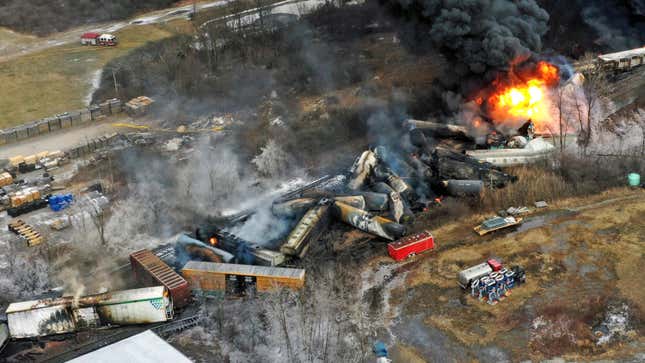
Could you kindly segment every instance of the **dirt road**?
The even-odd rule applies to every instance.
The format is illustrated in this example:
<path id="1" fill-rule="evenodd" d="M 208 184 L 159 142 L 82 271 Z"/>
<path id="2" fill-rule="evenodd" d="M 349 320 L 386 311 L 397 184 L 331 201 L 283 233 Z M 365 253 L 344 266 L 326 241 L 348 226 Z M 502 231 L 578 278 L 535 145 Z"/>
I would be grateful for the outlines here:
<path id="1" fill-rule="evenodd" d="M 67 150 L 87 142 L 87 141 L 119 130 L 110 124 L 113 120 L 91 124 L 84 127 L 74 128 L 48 134 L 44 136 L 28 139 L 21 142 L 0 147 L 0 159 L 7 159 L 13 156 L 20 155 L 30 155 L 42 151 Z"/>

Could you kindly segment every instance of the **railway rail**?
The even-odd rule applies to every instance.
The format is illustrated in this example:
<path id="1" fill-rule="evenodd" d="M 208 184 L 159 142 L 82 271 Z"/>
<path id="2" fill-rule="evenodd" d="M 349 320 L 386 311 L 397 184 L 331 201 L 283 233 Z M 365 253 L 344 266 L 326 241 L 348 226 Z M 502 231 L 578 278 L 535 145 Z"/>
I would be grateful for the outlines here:
<path id="1" fill-rule="evenodd" d="M 155 324 L 151 326 L 150 325 L 122 328 L 111 334 L 75 347 L 54 356 L 51 356 L 39 361 L 50 363 L 62 363 L 82 355 L 104 347 L 145 331 L 150 330 L 154 332 L 161 337 L 165 338 L 169 336 L 198 325 L 202 318 L 199 314 L 164 323 Z"/>

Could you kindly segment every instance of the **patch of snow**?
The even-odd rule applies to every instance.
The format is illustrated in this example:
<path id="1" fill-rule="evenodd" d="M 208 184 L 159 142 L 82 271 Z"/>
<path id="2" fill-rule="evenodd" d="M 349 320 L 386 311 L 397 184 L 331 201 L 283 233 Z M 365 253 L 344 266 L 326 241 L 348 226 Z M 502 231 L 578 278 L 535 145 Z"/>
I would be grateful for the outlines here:
<path id="1" fill-rule="evenodd" d="M 165 150 L 168 151 L 178 151 L 183 141 L 183 139 L 181 138 L 174 138 L 169 140 L 168 140 L 164 146 Z"/>
<path id="2" fill-rule="evenodd" d="M 629 320 L 629 307 L 625 304 L 622 305 L 608 308 L 603 321 L 597 329 L 596 332 L 601 334 L 597 341 L 597 345 L 603 345 L 609 343 L 614 338 L 622 336 L 627 332 Z"/>
<path id="3" fill-rule="evenodd" d="M 281 117 L 276 117 L 275 119 L 270 122 L 271 127 L 272 126 L 281 127 L 286 127 L 286 125 L 284 121 L 283 121 Z"/>

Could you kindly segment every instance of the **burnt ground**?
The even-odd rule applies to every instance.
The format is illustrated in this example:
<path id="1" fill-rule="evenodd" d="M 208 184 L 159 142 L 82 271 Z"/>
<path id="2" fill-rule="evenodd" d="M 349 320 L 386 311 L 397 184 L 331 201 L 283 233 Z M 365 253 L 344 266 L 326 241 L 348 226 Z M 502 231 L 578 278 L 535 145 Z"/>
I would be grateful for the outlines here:
<path id="1" fill-rule="evenodd" d="M 482 237 L 476 236 L 470 228 L 480 222 L 480 217 L 445 225 L 433 231 L 438 244 L 436 250 L 399 265 L 383 257 L 373 259 L 366 270 L 388 269 L 392 272 L 391 283 L 384 283 L 380 292 L 389 311 L 385 315 L 390 335 L 393 361 L 443 362 L 479 360 L 485 362 L 532 360 L 560 357 L 570 360 L 613 359 L 629 361 L 642 359 L 645 346 L 645 295 L 639 285 L 639 266 L 643 266 L 645 227 L 641 217 L 645 211 L 645 194 L 641 191 L 618 190 L 603 196 L 564 202 L 532 216 L 519 228 Z M 519 264 L 527 269 L 527 283 L 513 290 L 512 295 L 497 305 L 491 306 L 471 297 L 457 286 L 455 278 L 457 271 L 495 256 L 507 265 Z M 598 197 L 610 201 L 593 204 Z M 606 324 L 611 320 L 620 324 Z M 589 205 L 581 209 L 575 206 Z"/>

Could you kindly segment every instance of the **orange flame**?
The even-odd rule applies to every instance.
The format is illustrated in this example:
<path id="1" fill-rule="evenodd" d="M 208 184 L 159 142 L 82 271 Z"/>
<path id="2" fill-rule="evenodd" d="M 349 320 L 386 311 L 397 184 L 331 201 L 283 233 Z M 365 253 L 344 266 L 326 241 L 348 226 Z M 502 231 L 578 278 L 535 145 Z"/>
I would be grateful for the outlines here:
<path id="1" fill-rule="evenodd" d="M 559 83 L 559 71 L 556 66 L 541 60 L 531 69 L 522 71 L 517 75 L 513 69 L 508 75 L 508 79 L 494 82 L 495 90 L 488 98 L 487 102 L 489 114 L 496 122 L 504 123 L 508 122 L 515 123 L 522 122 L 532 119 L 538 131 L 546 131 L 552 120 L 551 114 L 553 108 L 549 96 L 549 89 Z"/>
<path id="2" fill-rule="evenodd" d="M 218 239 L 217 238 L 213 236 L 214 237 L 210 237 L 209 242 L 212 246 L 216 246 L 218 242 Z"/>

